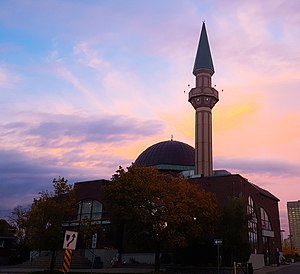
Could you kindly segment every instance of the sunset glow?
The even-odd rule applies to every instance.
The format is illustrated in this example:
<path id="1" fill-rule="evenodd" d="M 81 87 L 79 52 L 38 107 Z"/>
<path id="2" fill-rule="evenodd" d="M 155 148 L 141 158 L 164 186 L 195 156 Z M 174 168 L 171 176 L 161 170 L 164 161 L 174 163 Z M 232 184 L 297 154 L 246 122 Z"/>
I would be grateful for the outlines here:
<path id="1" fill-rule="evenodd" d="M 300 30 L 299 1 L 222 1 L 218 0 L 156 1 L 121 0 L 105 1 L 26 1 L 4 1 L 0 3 L 0 171 L 0 217 L 6 217 L 16 205 L 28 205 L 40 191 L 50 189 L 53 177 L 63 176 L 73 183 L 77 181 L 110 178 L 119 165 L 129 166 L 141 152 L 151 145 L 171 138 L 194 145 L 194 111 L 188 100 L 188 92 L 194 85 L 193 67 L 202 21 L 205 21 L 215 68 L 213 82 L 220 95 L 220 100 L 213 110 L 213 149 L 215 169 L 225 169 L 233 173 L 239 173 L 250 181 L 268 190 L 280 199 L 280 210 L 282 227 L 288 235 L 286 208 L 287 200 L 300 200 L 300 91 Z"/>

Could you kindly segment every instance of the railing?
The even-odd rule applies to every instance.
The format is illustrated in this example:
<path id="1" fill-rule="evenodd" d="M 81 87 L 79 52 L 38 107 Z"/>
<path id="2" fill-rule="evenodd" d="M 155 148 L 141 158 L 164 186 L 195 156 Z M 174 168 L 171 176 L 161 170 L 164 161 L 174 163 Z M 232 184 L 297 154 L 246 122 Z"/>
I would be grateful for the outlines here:
<path id="1" fill-rule="evenodd" d="M 90 261 L 92 262 L 91 267 L 91 273 L 93 273 L 93 271 L 95 259 L 97 256 L 93 251 L 87 248 L 85 250 L 89 251 L 91 254 L 93 259 Z"/>
<path id="2" fill-rule="evenodd" d="M 36 257 L 40 256 L 40 251 L 35 250 L 35 251 L 30 252 L 30 265 L 32 268 L 33 259 Z"/>
<path id="3" fill-rule="evenodd" d="M 239 269 L 244 273 L 247 274 L 253 274 L 253 270 L 252 263 L 238 263 L 234 262 L 234 274 L 236 274 Z"/>

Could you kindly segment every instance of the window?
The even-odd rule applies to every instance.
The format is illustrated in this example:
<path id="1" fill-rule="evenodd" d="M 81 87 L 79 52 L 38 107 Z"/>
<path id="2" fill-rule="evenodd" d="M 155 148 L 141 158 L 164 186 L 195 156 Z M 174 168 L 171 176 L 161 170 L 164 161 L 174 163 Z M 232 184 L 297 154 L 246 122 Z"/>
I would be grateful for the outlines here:
<path id="1" fill-rule="evenodd" d="M 263 230 L 273 231 L 272 230 L 272 228 L 270 220 L 268 215 L 266 211 L 265 211 L 262 207 L 260 211 L 261 215 L 261 225 Z"/>
<path id="2" fill-rule="evenodd" d="M 248 218 L 248 232 L 249 242 L 251 246 L 253 251 L 257 248 L 257 217 L 254 204 L 253 198 L 250 195 L 248 198 L 247 210 Z"/>
<path id="3" fill-rule="evenodd" d="M 85 220 L 100 220 L 102 217 L 102 203 L 99 202 L 95 200 L 83 200 L 85 201 L 81 201 L 77 204 L 78 208 L 77 219 L 78 221 Z"/>
<path id="4" fill-rule="evenodd" d="M 97 201 L 94 201 L 93 205 L 93 209 L 91 218 L 92 220 L 96 220 L 101 219 L 102 215 L 102 204 Z"/>

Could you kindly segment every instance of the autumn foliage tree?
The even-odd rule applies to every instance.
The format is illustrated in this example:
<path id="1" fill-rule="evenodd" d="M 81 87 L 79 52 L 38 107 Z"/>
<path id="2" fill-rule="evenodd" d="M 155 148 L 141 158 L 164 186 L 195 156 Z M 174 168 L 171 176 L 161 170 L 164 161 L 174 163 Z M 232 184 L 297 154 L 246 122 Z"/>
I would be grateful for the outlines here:
<path id="1" fill-rule="evenodd" d="M 40 192 L 40 196 L 34 199 L 30 209 L 27 215 L 26 225 L 27 237 L 27 242 L 30 248 L 36 250 L 53 250 L 51 268 L 54 267 L 55 250 L 62 248 L 63 239 L 64 235 L 63 234 L 62 225 L 66 218 L 70 213 L 70 211 L 74 202 L 74 197 L 72 193 L 72 186 L 67 183 L 67 180 L 60 178 L 53 180 L 53 191 L 50 192 L 46 191 Z"/>
<path id="2" fill-rule="evenodd" d="M 199 185 L 190 183 L 187 179 L 159 173 L 157 169 L 147 167 L 139 166 L 133 164 L 125 170 L 121 166 L 112 177 L 112 182 L 106 189 L 105 194 L 114 223 L 125 225 L 130 233 L 135 236 L 136 242 L 142 242 L 149 245 L 154 244 L 156 255 L 156 269 L 159 268 L 159 254 L 162 247 L 174 247 L 185 246 L 191 241 L 212 234 L 219 217 L 219 211 L 213 194 L 205 192 Z"/>
<path id="3" fill-rule="evenodd" d="M 63 178 L 53 179 L 53 191 L 51 192 L 46 191 L 40 192 L 40 196 L 34 199 L 28 214 L 27 225 L 27 235 L 29 244 L 32 249 L 45 250 L 60 249 L 62 244 L 62 224 L 70 212 L 71 206 L 73 202 L 71 193 L 72 189 L 71 185 L 67 184 L 67 180 Z"/>
<path id="4" fill-rule="evenodd" d="M 290 259 L 290 258 L 294 258 L 300 255 L 297 254 L 299 254 L 298 251 L 295 246 L 291 245 L 291 243 L 285 244 L 287 243 L 285 243 L 282 248 L 283 254 L 283 256 Z"/>

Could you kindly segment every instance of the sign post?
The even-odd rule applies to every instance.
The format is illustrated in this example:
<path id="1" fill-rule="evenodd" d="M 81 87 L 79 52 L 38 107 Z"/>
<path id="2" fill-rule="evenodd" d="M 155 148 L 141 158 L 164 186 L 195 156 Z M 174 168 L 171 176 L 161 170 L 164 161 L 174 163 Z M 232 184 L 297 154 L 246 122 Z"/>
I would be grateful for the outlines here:
<path id="1" fill-rule="evenodd" d="M 218 271 L 217 273 L 219 274 L 220 272 L 219 273 L 220 269 L 220 245 L 224 244 L 223 243 L 222 239 L 214 239 L 214 245 L 217 245 L 217 259 Z"/>
<path id="2" fill-rule="evenodd" d="M 70 231 L 66 231 L 65 234 L 64 240 L 63 247 L 65 250 L 63 266 L 62 270 L 64 273 L 68 273 L 70 269 L 71 261 L 72 251 L 76 249 L 77 238 L 78 236 L 78 232 Z"/>

